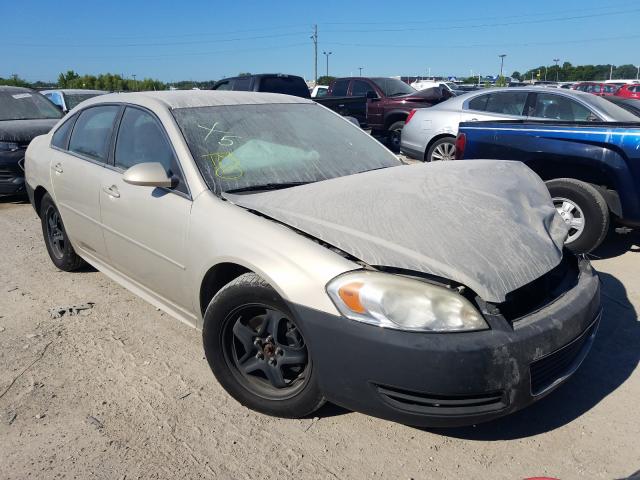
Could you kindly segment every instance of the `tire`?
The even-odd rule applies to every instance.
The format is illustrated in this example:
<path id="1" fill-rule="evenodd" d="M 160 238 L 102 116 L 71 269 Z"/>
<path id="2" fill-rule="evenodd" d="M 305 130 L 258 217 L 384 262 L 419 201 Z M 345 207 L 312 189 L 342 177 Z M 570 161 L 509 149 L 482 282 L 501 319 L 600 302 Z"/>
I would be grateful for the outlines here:
<path id="1" fill-rule="evenodd" d="M 254 273 L 245 273 L 225 286 L 213 297 L 205 312 L 203 330 L 203 341 L 206 358 L 216 378 L 229 394 L 244 406 L 265 414 L 287 418 L 299 418 L 307 416 L 319 408 L 326 401 L 319 388 L 309 349 L 288 306 L 271 286 Z"/>
<path id="2" fill-rule="evenodd" d="M 389 146 L 394 152 L 398 152 L 400 150 L 401 132 L 406 122 L 403 120 L 401 121 L 397 121 L 390 125 L 388 129 L 388 140 Z"/>
<path id="3" fill-rule="evenodd" d="M 605 200 L 598 190 L 592 184 L 569 178 L 551 180 L 546 183 L 554 203 L 559 213 L 570 227 L 569 235 L 565 245 L 575 253 L 586 253 L 590 252 L 599 246 L 605 238 L 609 229 L 610 217 L 609 210 Z"/>
<path id="4" fill-rule="evenodd" d="M 58 210 L 50 195 L 48 193 L 42 198 L 40 212 L 40 217 L 44 240 L 49 256 L 56 267 L 61 270 L 69 272 L 76 270 L 85 265 L 85 261 L 77 255 L 71 243 L 68 238 L 62 219 Z"/>
<path id="5" fill-rule="evenodd" d="M 427 162 L 455 160 L 455 138 L 451 137 L 445 137 L 434 142 L 428 150 L 424 160 Z"/>

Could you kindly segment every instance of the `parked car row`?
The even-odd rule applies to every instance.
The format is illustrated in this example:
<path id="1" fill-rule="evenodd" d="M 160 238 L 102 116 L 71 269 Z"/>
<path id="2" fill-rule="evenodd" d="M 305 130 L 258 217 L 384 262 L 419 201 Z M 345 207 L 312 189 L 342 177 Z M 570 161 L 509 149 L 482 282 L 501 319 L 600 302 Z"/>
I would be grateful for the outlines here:
<path id="1" fill-rule="evenodd" d="M 308 98 L 237 91 L 170 91 L 103 95 L 87 100 L 29 145 L 26 155 L 27 192 L 42 225 L 43 240 L 52 262 L 62 271 L 76 270 L 87 262 L 138 295 L 177 318 L 203 330 L 204 351 L 214 375 L 231 396 L 254 410 L 284 417 L 305 417 L 329 400 L 350 409 L 413 425 L 446 426 L 475 424 L 514 412 L 546 396 L 569 378 L 586 358 L 597 331 L 601 312 L 599 280 L 586 257 L 573 255 L 563 247 L 570 230 L 550 201 L 544 182 L 521 162 L 497 161 L 447 162 L 407 165 L 362 130 Z M 379 103 L 399 97 L 413 104 L 414 90 L 385 80 L 348 78 L 329 87 L 347 98 L 356 88 L 370 88 L 364 97 Z M 517 92 L 516 105 L 547 108 L 536 92 Z M 483 98 L 473 95 L 467 99 L 483 105 L 506 104 L 506 97 Z M 374 124 L 386 125 L 382 108 Z"/>

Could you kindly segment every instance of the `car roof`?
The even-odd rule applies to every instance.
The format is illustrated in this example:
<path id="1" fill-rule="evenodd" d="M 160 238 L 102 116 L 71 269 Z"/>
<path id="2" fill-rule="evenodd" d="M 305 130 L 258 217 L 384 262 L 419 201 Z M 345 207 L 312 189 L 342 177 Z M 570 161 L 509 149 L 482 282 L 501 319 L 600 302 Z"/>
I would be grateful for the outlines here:
<path id="1" fill-rule="evenodd" d="M 257 74 L 243 75 L 231 77 L 226 77 L 221 79 L 216 82 L 217 83 L 224 81 L 237 79 L 250 78 L 274 77 L 281 77 L 286 78 L 290 77 L 303 78 L 297 75 L 278 73 L 260 73 L 262 74 Z"/>
<path id="2" fill-rule="evenodd" d="M 173 91 L 158 91 L 114 93 L 93 97 L 82 103 L 83 107 L 90 105 L 106 103 L 130 103 L 137 104 L 151 108 L 171 109 L 214 106 L 273 104 L 285 104 L 306 103 L 315 104 L 313 100 L 288 95 L 271 93 L 236 91 L 196 90 L 177 90 Z"/>
<path id="3" fill-rule="evenodd" d="M 22 87 L 4 85 L 0 85 L 0 91 L 13 92 L 34 92 L 33 90 L 28 88 Z"/>
<path id="4" fill-rule="evenodd" d="M 65 93 L 76 94 L 80 94 L 85 93 L 90 94 L 94 93 L 99 94 L 105 94 L 110 92 L 102 90 L 82 89 L 47 89 L 40 92 L 42 93 L 61 92 Z"/>

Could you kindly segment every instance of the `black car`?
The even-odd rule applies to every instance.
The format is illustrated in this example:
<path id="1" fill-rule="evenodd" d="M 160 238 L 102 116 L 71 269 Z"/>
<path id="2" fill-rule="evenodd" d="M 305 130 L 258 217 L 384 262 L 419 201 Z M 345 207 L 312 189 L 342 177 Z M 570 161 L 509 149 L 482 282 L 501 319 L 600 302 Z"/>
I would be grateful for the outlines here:
<path id="1" fill-rule="evenodd" d="M 223 90 L 246 91 L 261 92 L 278 93 L 296 96 L 304 98 L 310 98 L 309 88 L 303 78 L 295 75 L 279 74 L 256 74 L 223 79 L 215 83 L 211 90 Z"/>
<path id="2" fill-rule="evenodd" d="M 62 116 L 62 112 L 51 102 L 38 92 L 25 88 L 6 86 L 0 86 L 0 195 L 25 193 L 24 166 L 24 157 L 27 146 L 34 137 L 47 133 L 58 121 Z"/>
<path id="3" fill-rule="evenodd" d="M 606 99 L 635 115 L 640 117 L 640 99 L 628 98 L 616 96 L 607 96 Z"/>

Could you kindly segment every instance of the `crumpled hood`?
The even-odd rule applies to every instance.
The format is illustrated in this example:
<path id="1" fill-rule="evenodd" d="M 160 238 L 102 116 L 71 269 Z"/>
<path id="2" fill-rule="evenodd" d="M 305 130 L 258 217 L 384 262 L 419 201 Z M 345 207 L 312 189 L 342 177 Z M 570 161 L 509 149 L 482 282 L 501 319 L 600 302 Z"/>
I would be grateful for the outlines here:
<path id="1" fill-rule="evenodd" d="M 13 142 L 20 144 L 28 144 L 34 137 L 48 133 L 52 128 L 61 119 L 32 119 L 30 120 L 8 120 L 0 121 L 0 141 Z"/>
<path id="2" fill-rule="evenodd" d="M 521 162 L 511 161 L 475 160 L 473 162 L 443 162 L 402 166 L 358 174 L 281 190 L 251 194 L 225 194 L 225 198 L 238 205 L 261 213 L 302 231 L 338 248 L 371 265 L 393 267 L 427 273 L 453 280 L 472 289 L 486 301 L 503 302 L 507 294 L 545 274 L 560 262 L 567 228 L 553 206 L 547 189 L 538 176 Z"/>

